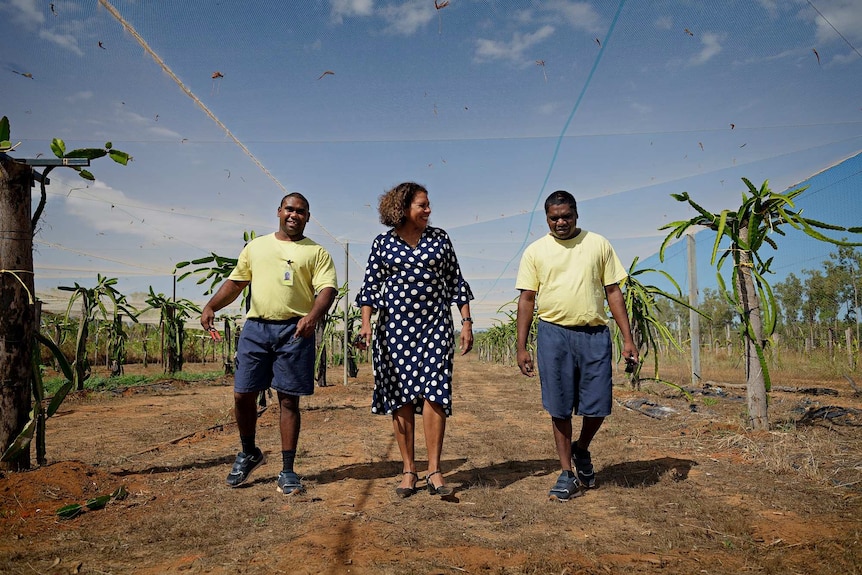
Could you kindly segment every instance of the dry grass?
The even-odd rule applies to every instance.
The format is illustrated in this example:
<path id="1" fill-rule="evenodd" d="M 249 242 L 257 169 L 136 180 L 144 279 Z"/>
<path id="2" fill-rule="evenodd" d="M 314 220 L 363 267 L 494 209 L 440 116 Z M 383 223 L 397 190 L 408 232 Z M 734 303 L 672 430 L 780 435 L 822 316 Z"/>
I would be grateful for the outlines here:
<path id="1" fill-rule="evenodd" d="M 687 573 L 862 573 L 862 431 L 854 425 L 795 425 L 807 409 L 827 404 L 862 407 L 845 381 L 792 373 L 795 380 L 839 390 L 837 398 L 773 392 L 770 405 L 771 432 L 746 431 L 744 391 L 729 388 L 726 396 L 685 395 L 655 383 L 633 392 L 622 379 L 615 389 L 618 405 L 597 436 L 592 449 L 600 487 L 566 504 L 548 502 L 546 493 L 558 472 L 548 417 L 541 408 L 537 381 L 521 377 L 514 368 L 481 364 L 470 356 L 457 360 L 455 416 L 449 420 L 442 468 L 457 494 L 446 501 L 421 493 L 402 501 L 393 492 L 401 468 L 388 419 L 368 413 L 372 381 L 364 365 L 357 380 L 321 389 L 305 401 L 298 467 L 309 489 L 306 497 L 284 498 L 273 487 L 278 467 L 277 408 L 273 406 L 260 417 L 258 438 L 271 460 L 246 487 L 232 490 L 222 484 L 238 444 L 230 413 L 230 382 L 174 383 L 137 392 L 76 396 L 49 423 L 48 467 L 0 478 L 0 572 L 7 573 L 165 573 L 410 573 L 527 575 L 531 574 Z M 125 483 L 130 497 L 70 521 L 57 520 L 51 510 L 114 488 Z M 659 420 L 621 406 L 629 399 L 645 398 L 675 411 Z M 734 384 L 736 375 L 712 370 L 714 380 Z M 425 461 L 421 425 L 416 456 Z M 333 370 L 330 381 L 340 382 L 340 370 Z"/>

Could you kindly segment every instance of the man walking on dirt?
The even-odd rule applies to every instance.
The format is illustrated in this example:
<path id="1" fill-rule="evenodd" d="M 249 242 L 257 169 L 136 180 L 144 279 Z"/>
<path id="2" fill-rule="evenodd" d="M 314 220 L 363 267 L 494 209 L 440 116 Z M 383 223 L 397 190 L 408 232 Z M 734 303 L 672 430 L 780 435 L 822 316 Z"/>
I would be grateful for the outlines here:
<path id="1" fill-rule="evenodd" d="M 255 238 L 242 250 L 236 267 L 201 312 L 201 324 L 205 330 L 214 331 L 214 314 L 235 300 L 247 285 L 252 284 L 251 303 L 238 345 L 234 389 L 235 414 L 242 447 L 227 478 L 227 484 L 234 488 L 245 482 L 256 468 L 265 463 L 266 455 L 256 446 L 257 395 L 272 386 L 277 391 L 280 409 L 280 428 L 283 468 L 277 479 L 278 491 L 287 495 L 303 492 L 303 486 L 293 469 L 301 423 L 298 397 L 314 393 L 313 371 L 315 358 L 314 330 L 335 299 L 337 282 L 333 259 L 324 248 L 302 234 L 311 215 L 309 203 L 301 193 L 291 193 L 284 197 L 278 209 L 279 228 L 275 233 Z"/>
<path id="2" fill-rule="evenodd" d="M 549 499 L 564 501 L 581 494 L 579 485 L 586 489 L 596 486 L 589 445 L 612 407 L 612 346 L 604 304 L 605 298 L 623 337 L 622 355 L 628 363 L 637 363 L 638 356 L 619 283 L 626 278 L 627 274 L 610 244 L 603 236 L 577 228 L 578 215 L 575 198 L 567 191 L 555 191 L 546 199 L 544 207 L 550 233 L 528 246 L 522 257 L 515 286 L 520 292 L 517 313 L 517 361 L 522 374 L 532 377 L 536 374 L 527 343 L 538 293 L 537 360 L 544 408 L 551 416 L 555 443 L 562 471 L 549 493 Z M 572 443 L 572 412 L 583 417 L 579 438 Z"/>

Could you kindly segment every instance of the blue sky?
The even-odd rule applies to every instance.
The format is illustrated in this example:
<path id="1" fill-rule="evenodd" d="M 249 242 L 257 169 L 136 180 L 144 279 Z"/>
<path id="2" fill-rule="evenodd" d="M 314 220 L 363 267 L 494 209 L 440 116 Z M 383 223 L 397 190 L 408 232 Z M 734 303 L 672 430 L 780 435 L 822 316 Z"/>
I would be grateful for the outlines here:
<path id="1" fill-rule="evenodd" d="M 433 224 L 448 230 L 477 299 L 473 305 L 478 328 L 490 326 L 498 308 L 515 297 L 514 280 L 521 249 L 547 231 L 540 205 L 550 191 L 567 188 L 579 201 L 580 225 L 610 238 L 624 264 L 654 255 L 664 237 L 661 225 L 693 215 L 669 196 L 686 190 L 713 211 L 738 206 L 743 176 L 779 191 L 862 151 L 862 3 L 852 0 L 590 2 L 454 0 L 438 11 L 433 1 L 321 0 L 302 2 L 189 2 L 0 0 L 0 113 L 9 117 L 18 158 L 48 154 L 51 137 L 65 138 L 68 148 L 112 144 L 135 158 L 126 168 L 103 159 L 91 167 L 98 180 L 89 184 L 69 170 L 53 170 L 46 212 L 35 244 L 36 284 L 41 291 L 75 282 L 93 285 L 96 273 L 120 278 L 120 290 L 171 293 L 173 264 L 214 252 L 235 257 L 241 248 L 243 231 L 273 232 L 278 200 L 294 190 L 310 197 L 313 220 L 306 232 L 332 252 L 343 282 L 346 244 L 350 245 L 349 276 L 355 294 L 372 238 L 383 229 L 375 214 L 378 195 L 403 180 L 419 181 L 430 190 Z M 859 201 L 813 203 L 818 219 L 859 214 Z M 177 285 L 177 295 L 203 302 L 202 288 L 189 279 Z"/>

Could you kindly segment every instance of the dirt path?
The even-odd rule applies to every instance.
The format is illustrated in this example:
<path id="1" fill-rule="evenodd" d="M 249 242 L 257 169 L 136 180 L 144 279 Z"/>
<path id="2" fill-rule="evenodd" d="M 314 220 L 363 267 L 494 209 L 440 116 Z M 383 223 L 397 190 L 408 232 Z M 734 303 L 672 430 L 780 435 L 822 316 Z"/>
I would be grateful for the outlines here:
<path id="1" fill-rule="evenodd" d="M 522 377 L 512 368 L 486 365 L 469 356 L 456 362 L 455 412 L 448 425 L 442 468 L 449 483 L 458 489 L 449 501 L 421 493 L 402 501 L 393 492 L 401 469 L 389 419 L 370 415 L 371 377 L 367 366 L 345 387 L 338 369 L 329 373 L 332 384 L 303 401 L 303 430 L 297 467 L 308 488 L 307 495 L 287 498 L 276 492 L 274 478 L 280 469 L 276 406 L 270 406 L 259 419 L 258 440 L 271 459 L 246 486 L 230 490 L 223 482 L 238 447 L 229 379 L 191 385 L 172 380 L 163 384 L 71 398 L 48 424 L 48 467 L 0 477 L 0 573 L 356 573 L 525 574 L 550 573 L 862 573 L 862 447 L 859 420 L 795 427 L 804 410 L 829 402 L 862 409 L 846 385 L 837 399 L 774 393 L 770 413 L 775 432 L 746 434 L 741 425 L 745 403 L 735 396 L 694 397 L 695 412 L 687 399 L 659 386 L 636 392 L 617 386 L 615 412 L 597 436 L 593 451 L 600 488 L 564 505 L 546 500 L 557 473 L 548 418 L 541 407 L 537 382 Z M 56 516 L 56 508 L 112 492 L 122 485 L 130 495 L 67 521 Z M 620 406 L 630 399 L 644 399 L 676 411 L 658 420 Z M 424 463 L 424 441 L 418 431 L 417 456 Z"/>

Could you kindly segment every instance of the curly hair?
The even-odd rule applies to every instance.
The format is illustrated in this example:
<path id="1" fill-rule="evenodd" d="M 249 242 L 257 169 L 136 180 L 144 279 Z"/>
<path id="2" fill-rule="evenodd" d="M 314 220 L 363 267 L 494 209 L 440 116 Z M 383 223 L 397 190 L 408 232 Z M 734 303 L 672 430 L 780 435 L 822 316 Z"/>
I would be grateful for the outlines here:
<path id="1" fill-rule="evenodd" d="M 379 197 L 378 210 L 381 224 L 391 227 L 398 227 L 404 223 L 410 206 L 416 194 L 424 192 L 427 196 L 427 189 L 422 185 L 412 182 L 404 182 L 394 187 Z"/>

